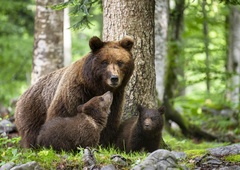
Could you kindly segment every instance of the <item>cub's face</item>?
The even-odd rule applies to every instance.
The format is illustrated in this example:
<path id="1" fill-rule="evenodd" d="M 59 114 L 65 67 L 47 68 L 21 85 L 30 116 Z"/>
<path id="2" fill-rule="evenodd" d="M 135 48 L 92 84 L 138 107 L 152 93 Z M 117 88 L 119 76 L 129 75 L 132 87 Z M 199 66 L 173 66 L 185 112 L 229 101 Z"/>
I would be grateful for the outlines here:
<path id="1" fill-rule="evenodd" d="M 164 109 L 165 108 L 161 107 L 158 109 L 151 109 L 145 108 L 139 105 L 138 107 L 139 115 L 139 120 L 141 123 L 142 127 L 144 131 L 161 131 L 163 127 L 163 119 Z"/>
<path id="2" fill-rule="evenodd" d="M 113 94 L 109 91 L 103 94 L 104 95 L 94 97 L 84 104 L 77 107 L 79 113 L 83 113 L 82 112 L 88 115 L 96 118 L 99 117 L 99 118 L 103 117 L 103 118 L 107 117 L 110 113 L 110 109 L 113 99 Z"/>
<path id="3" fill-rule="evenodd" d="M 95 37 L 95 40 L 90 41 L 90 46 L 92 50 L 93 55 L 94 55 L 92 68 L 95 79 L 99 81 L 99 83 L 102 83 L 103 87 L 107 87 L 109 91 L 110 90 L 113 90 L 117 88 L 122 85 L 122 84 L 127 82 L 132 74 L 134 67 L 134 61 L 132 57 L 132 55 L 130 51 L 133 45 L 133 41 L 131 38 L 127 37 L 121 40 L 122 41 L 112 42 L 114 41 L 108 42 L 103 42 Z"/>

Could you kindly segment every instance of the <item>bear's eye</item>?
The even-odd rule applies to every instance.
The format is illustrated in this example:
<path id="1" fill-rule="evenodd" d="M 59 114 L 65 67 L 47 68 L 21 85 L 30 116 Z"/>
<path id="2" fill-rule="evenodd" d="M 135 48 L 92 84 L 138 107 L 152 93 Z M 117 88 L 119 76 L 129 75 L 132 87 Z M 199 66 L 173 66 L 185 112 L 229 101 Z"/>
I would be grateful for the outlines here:
<path id="1" fill-rule="evenodd" d="M 121 67 L 122 67 L 124 63 L 122 62 L 124 61 L 117 61 L 118 66 Z"/>
<path id="2" fill-rule="evenodd" d="M 106 60 L 104 60 L 100 63 L 105 66 L 108 65 L 108 61 Z"/>
<path id="3" fill-rule="evenodd" d="M 100 101 L 104 101 L 104 98 L 102 97 L 100 97 Z"/>

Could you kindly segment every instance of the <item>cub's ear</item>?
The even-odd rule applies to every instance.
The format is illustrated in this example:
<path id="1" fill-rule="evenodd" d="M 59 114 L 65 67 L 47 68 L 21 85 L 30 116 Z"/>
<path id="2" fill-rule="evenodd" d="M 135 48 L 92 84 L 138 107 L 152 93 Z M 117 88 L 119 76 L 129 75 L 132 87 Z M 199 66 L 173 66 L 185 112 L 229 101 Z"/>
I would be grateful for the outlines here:
<path id="1" fill-rule="evenodd" d="M 132 49 L 134 43 L 133 39 L 129 36 L 125 36 L 122 40 L 119 41 L 120 45 L 124 48 L 129 51 Z"/>
<path id="2" fill-rule="evenodd" d="M 83 105 L 79 105 L 77 108 L 77 111 L 80 112 L 78 113 L 83 112 Z"/>
<path id="3" fill-rule="evenodd" d="M 89 45 L 92 51 L 93 52 L 94 52 L 103 47 L 104 44 L 101 40 L 101 39 L 96 36 L 93 36 L 89 41 Z"/>
<path id="4" fill-rule="evenodd" d="M 161 115 L 165 113 L 165 108 L 166 107 L 162 106 L 158 109 L 158 111 Z"/>

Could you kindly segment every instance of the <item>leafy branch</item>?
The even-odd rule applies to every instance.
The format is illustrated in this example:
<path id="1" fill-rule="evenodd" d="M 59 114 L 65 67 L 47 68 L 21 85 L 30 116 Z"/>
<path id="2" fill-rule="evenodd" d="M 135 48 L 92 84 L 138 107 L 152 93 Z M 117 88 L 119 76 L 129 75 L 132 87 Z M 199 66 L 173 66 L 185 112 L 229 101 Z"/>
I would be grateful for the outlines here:
<path id="1" fill-rule="evenodd" d="M 90 28 L 90 26 L 93 24 L 90 22 L 90 18 L 94 15 L 91 14 L 91 10 L 93 5 L 98 3 L 99 5 L 101 2 L 101 0 L 69 0 L 69 1 L 58 4 L 51 6 L 52 9 L 57 10 L 61 10 L 65 8 L 69 7 L 71 10 L 69 14 L 72 17 L 78 17 L 81 19 L 71 26 L 72 29 L 77 30 L 81 28 L 84 29 L 85 27 Z"/>

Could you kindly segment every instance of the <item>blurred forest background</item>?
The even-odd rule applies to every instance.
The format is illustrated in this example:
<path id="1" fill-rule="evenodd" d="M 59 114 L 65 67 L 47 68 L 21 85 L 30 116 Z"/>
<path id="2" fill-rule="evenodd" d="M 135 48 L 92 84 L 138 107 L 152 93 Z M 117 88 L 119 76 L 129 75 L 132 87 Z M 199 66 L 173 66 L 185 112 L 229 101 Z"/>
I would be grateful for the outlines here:
<path id="1" fill-rule="evenodd" d="M 168 101 L 173 105 L 174 111 L 178 113 L 184 120 L 192 124 L 182 125 L 180 121 L 176 121 L 184 135 L 186 129 L 191 129 L 193 124 L 215 135 L 221 135 L 218 139 L 223 141 L 238 142 L 240 134 L 240 112 L 240 20 L 240 7 L 234 0 L 231 4 L 214 0 L 191 0 L 187 1 L 181 0 L 169 0 L 167 11 L 169 17 L 167 43 L 167 53 L 165 57 L 165 64 L 160 67 L 166 69 L 164 76 L 165 80 L 172 80 L 171 75 L 175 77 L 174 81 L 170 81 L 169 84 L 174 84 L 174 89 L 171 85 L 171 95 L 168 95 Z M 1 4 L 0 9 L 0 104 L 11 111 L 13 101 L 19 97 L 31 84 L 32 63 L 34 38 L 34 19 L 36 7 L 35 1 L 31 0 L 0 0 Z M 91 13 L 88 17 L 90 20 L 90 28 L 85 25 L 85 29 L 71 29 L 71 37 L 72 49 L 71 47 L 72 63 L 89 52 L 88 40 L 94 35 L 102 37 L 102 14 L 102 6 L 96 4 L 91 8 Z M 73 28 L 79 27 L 73 25 L 79 21 L 79 17 L 70 17 Z M 167 126 L 176 128 L 174 121 L 168 121 Z M 164 93 L 159 99 L 159 103 L 163 103 L 164 97 Z M 165 82 L 165 94 L 169 86 Z"/>

